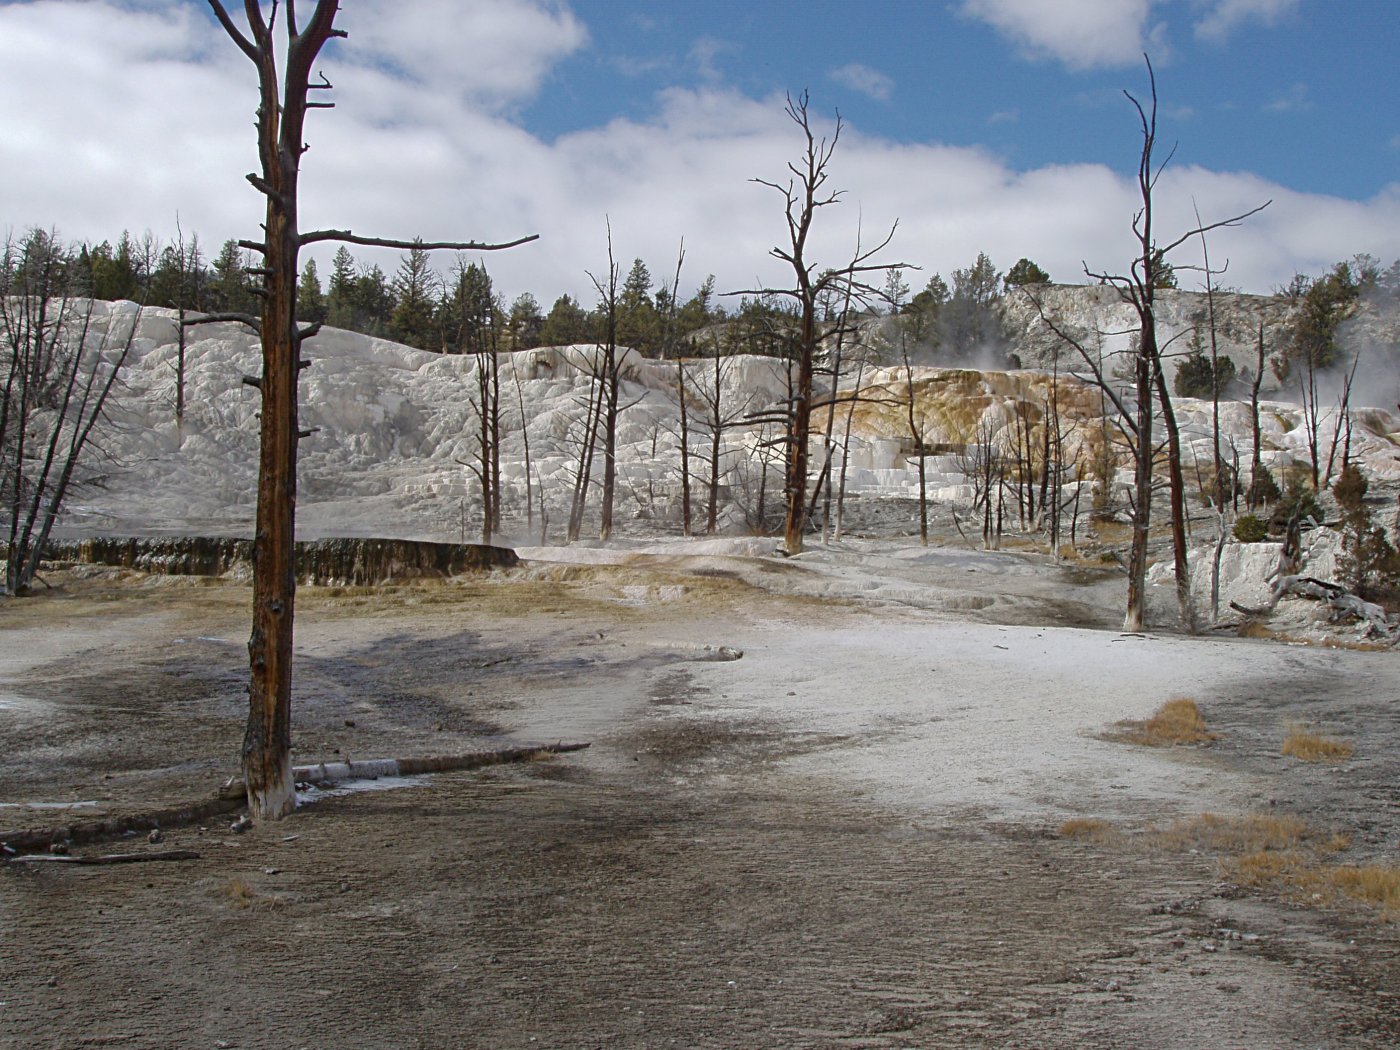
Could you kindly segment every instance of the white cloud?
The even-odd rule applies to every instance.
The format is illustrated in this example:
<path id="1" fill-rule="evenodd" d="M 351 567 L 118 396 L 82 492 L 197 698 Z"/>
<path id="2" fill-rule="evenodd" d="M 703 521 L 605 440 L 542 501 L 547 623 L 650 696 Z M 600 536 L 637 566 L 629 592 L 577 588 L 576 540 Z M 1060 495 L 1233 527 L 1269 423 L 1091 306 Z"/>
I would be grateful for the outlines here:
<path id="1" fill-rule="evenodd" d="M 783 278 L 767 251 L 787 235 L 776 195 L 750 179 L 781 179 L 801 144 L 778 96 L 758 100 L 722 88 L 666 91 L 647 121 L 617 120 L 545 142 L 513 123 L 498 105 L 548 76 L 547 62 L 520 81 L 513 72 L 473 93 L 431 90 L 395 74 L 405 58 L 365 65 L 346 41 L 332 41 L 325 51 L 337 109 L 309 115 L 301 201 L 303 228 L 348 227 L 364 234 L 505 240 L 537 231 L 540 242 L 486 259 L 503 294 L 531 291 L 547 306 L 563 291 L 592 300 L 585 268 L 597 271 L 605 256 L 605 215 L 611 218 L 618 258 L 643 257 L 655 273 L 668 272 L 680 238 L 686 239 L 688 288 L 713 272 L 722 291 Z M 0 6 L 0 32 L 10 59 L 0 66 L 0 96 L 13 100 L 0 144 L 0 224 L 55 226 L 69 239 L 115 238 L 124 227 L 171 238 L 177 212 L 186 232 L 197 231 L 212 252 L 223 239 L 255 234 L 262 201 L 242 178 L 257 165 L 252 120 L 257 97 L 253 67 L 194 5 L 169 3 L 151 12 L 104 2 L 42 2 Z M 889 258 L 923 266 L 923 276 L 968 265 L 983 250 L 1004 268 L 1026 255 L 1063 282 L 1078 279 L 1082 262 L 1121 269 L 1132 252 L 1133 182 L 1097 164 L 1017 170 L 987 150 L 883 141 L 850 127 L 834 157 L 830 186 L 848 190 L 843 205 L 825 210 L 811 240 L 812 258 L 835 261 L 848 255 L 862 226 L 867 243 L 900 220 Z M 1212 243 L 1212 253 L 1231 258 L 1229 283 L 1260 292 L 1362 250 L 1392 258 L 1387 232 L 1400 228 L 1400 184 L 1366 202 L 1299 194 L 1250 175 L 1169 168 L 1157 200 L 1162 231 L 1188 228 L 1193 194 L 1207 219 L 1232 214 L 1274 197 L 1274 207 Z M 490 33 L 435 42 L 470 66 Z M 399 254 L 355 250 L 356 257 L 394 269 Z"/>
<path id="2" fill-rule="evenodd" d="M 1265 105 L 1265 109 L 1270 112 L 1281 113 L 1302 112 L 1312 109 L 1312 104 L 1309 97 L 1309 87 L 1303 83 L 1295 83 L 1281 95 Z"/>
<path id="3" fill-rule="evenodd" d="M 362 0 L 344 10 L 336 24 L 350 33 L 338 50 L 349 63 L 378 65 L 391 74 L 435 90 L 456 92 L 481 104 L 502 105 L 530 99 L 555 63 L 584 45 L 589 38 L 585 27 L 568 10 L 526 0 L 474 0 L 470 3 L 442 3 L 438 0 Z"/>
<path id="4" fill-rule="evenodd" d="M 1038 0 L 963 0 L 960 10 L 963 15 L 983 21 L 1022 47 L 1030 56 L 1054 58 L 1077 70 L 1106 66 L 1122 66 L 1139 62 L 1145 50 L 1161 55 L 1165 50 L 1164 28 L 1147 25 L 1153 0 L 1057 0 L 1053 4 Z"/>
<path id="5" fill-rule="evenodd" d="M 714 84 L 723 81 L 724 77 L 717 60 L 724 55 L 737 52 L 737 46 L 730 42 L 714 37 L 707 36 L 697 39 L 690 50 L 689 57 L 703 79 Z"/>
<path id="6" fill-rule="evenodd" d="M 1274 24 L 1297 11 L 1301 0 L 1194 0 L 1196 7 L 1204 11 L 1194 25 L 1196 37 L 1213 42 L 1223 42 L 1238 28 L 1247 21 L 1256 20 L 1268 25 Z"/>
<path id="7" fill-rule="evenodd" d="M 828 78 L 835 82 L 878 101 L 885 101 L 889 99 L 893 91 L 895 83 L 892 78 L 870 67 L 857 63 L 851 63 L 829 71 Z"/>

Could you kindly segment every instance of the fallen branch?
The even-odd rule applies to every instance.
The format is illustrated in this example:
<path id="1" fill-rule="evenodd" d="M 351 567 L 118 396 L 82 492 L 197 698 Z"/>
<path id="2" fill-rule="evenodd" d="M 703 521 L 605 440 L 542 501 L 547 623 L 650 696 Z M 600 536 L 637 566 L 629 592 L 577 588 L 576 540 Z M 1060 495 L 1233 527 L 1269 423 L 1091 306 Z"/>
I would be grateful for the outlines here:
<path id="1" fill-rule="evenodd" d="M 1400 638 L 1400 624 L 1395 623 L 1381 606 L 1367 601 L 1338 585 L 1314 578 L 1295 575 L 1282 575 L 1275 580 L 1271 587 L 1271 597 L 1267 606 L 1247 607 L 1235 602 L 1230 603 L 1231 608 L 1241 613 L 1252 616 L 1271 616 L 1281 598 L 1294 595 L 1326 602 L 1334 611 L 1334 618 L 1348 616 L 1367 623 L 1371 634 L 1385 636 L 1393 642 Z"/>
<path id="2" fill-rule="evenodd" d="M 293 780 L 299 783 L 335 783 L 344 781 L 473 769 L 499 764 L 534 760 L 545 755 L 583 750 L 591 745 L 587 742 L 524 746 L 456 755 L 395 759 L 377 759 L 343 762 L 329 762 L 293 767 Z M 221 788 L 219 794 L 222 799 L 243 799 L 245 791 L 244 781 L 234 776 Z"/>
<path id="3" fill-rule="evenodd" d="M 129 833 L 196 824 L 241 808 L 245 800 L 217 797 L 197 802 L 151 812 L 46 828 L 0 831 L 0 854 L 46 852 L 53 843 L 84 843 L 121 837 Z"/>
<path id="4" fill-rule="evenodd" d="M 103 865 L 163 861 L 179 861 L 199 859 L 201 853 L 191 850 L 165 850 L 149 852 L 82 856 L 42 854 L 34 854 L 15 857 L 9 862 L 14 863 L 60 863 L 86 865 Z"/>
<path id="5" fill-rule="evenodd" d="M 0 857 L 7 857 L 12 862 L 21 858 L 12 854 L 45 854 L 54 843 L 76 844 L 121 837 L 130 833 L 197 824 L 244 807 L 247 793 L 241 778 L 230 778 L 212 799 L 152 812 L 47 828 L 0 831 Z M 530 761 L 546 755 L 584 750 L 590 746 L 588 741 L 525 746 L 447 756 L 328 763 L 294 768 L 296 782 L 326 782 L 471 769 L 512 762 Z"/>

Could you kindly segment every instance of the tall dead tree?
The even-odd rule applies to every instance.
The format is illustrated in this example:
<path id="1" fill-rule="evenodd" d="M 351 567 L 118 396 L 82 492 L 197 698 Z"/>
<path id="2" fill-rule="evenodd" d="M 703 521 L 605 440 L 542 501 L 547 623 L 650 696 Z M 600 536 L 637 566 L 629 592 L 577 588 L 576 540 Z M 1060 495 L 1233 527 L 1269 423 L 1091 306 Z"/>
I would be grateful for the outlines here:
<path id="1" fill-rule="evenodd" d="M 589 276 L 600 297 L 599 308 L 603 322 L 602 340 L 598 344 L 594 359 L 594 378 L 599 385 L 598 420 L 594 433 L 602 431 L 604 467 L 600 511 L 600 539 L 606 541 L 612 536 L 617 470 L 617 428 L 621 409 L 620 402 L 622 364 L 631 349 L 618 347 L 619 288 L 620 271 L 614 257 L 609 221 L 608 228 L 608 269 L 605 277 L 601 279 L 590 272 Z"/>
<path id="2" fill-rule="evenodd" d="M 825 294 L 851 292 L 858 298 L 880 294 L 863 277 L 907 265 L 903 263 L 875 264 L 869 262 L 893 240 L 894 228 L 872 249 L 857 251 L 843 266 L 819 270 L 806 254 L 812 224 L 819 209 L 838 203 L 844 193 L 827 189 L 830 163 L 844 125 L 838 113 L 830 139 L 815 136 L 808 110 L 808 96 L 805 92 L 787 99 L 786 112 L 802 133 L 805 148 L 799 161 L 787 164 L 790 177 L 785 184 L 756 178 L 751 181 L 776 191 L 783 199 L 789 243 L 772 248 L 769 254 L 791 267 L 795 281 L 793 287 L 752 289 L 727 293 L 733 295 L 783 296 L 798 307 L 793 389 L 785 408 L 785 549 L 790 555 L 802 552 L 808 516 L 807 485 L 815 362 L 822 334 L 818 322 L 818 306 Z"/>
<path id="3" fill-rule="evenodd" d="M 262 255 L 263 263 L 251 272 L 260 279 L 261 316 L 233 315 L 222 318 L 241 321 L 260 333 L 263 369 L 256 383 L 261 395 L 259 477 L 254 544 L 253 626 L 249 642 L 250 668 L 249 717 L 241 754 L 250 811 L 255 820 L 276 820 L 289 813 L 295 803 L 290 754 L 292 646 L 296 576 L 294 557 L 297 451 L 299 438 L 297 380 L 302 369 L 301 346 L 320 326 L 299 327 L 295 315 L 299 249 L 309 244 L 330 241 L 406 249 L 498 250 L 534 239 L 529 237 L 498 245 L 467 242 L 431 243 L 357 236 L 348 230 L 298 230 L 298 180 L 300 160 L 307 149 L 303 133 L 307 109 L 331 108 L 334 103 L 308 100 L 311 92 L 332 89 L 324 74 L 318 83 L 311 83 L 312 67 L 327 40 L 348 35 L 334 26 L 338 0 L 318 0 L 304 28 L 298 21 L 296 0 L 286 0 L 283 12 L 284 51 L 279 72 L 276 2 L 266 17 L 258 0 L 245 0 L 246 32 L 238 26 L 219 0 L 208 0 L 224 31 L 257 68 L 260 94 L 257 112 L 259 171 L 246 177 L 266 200 L 263 239 L 239 244 Z"/>
<path id="4" fill-rule="evenodd" d="M 1049 318 L 1038 296 L 1024 288 L 1042 320 L 1062 339 L 1074 347 L 1092 373 L 1094 383 L 1109 397 L 1118 411 L 1134 457 L 1132 529 L 1128 566 L 1128 587 L 1124 631 L 1140 631 L 1144 625 L 1146 579 L 1155 460 L 1158 449 L 1154 437 L 1154 397 L 1159 403 L 1167 436 L 1173 544 L 1178 604 L 1185 624 L 1190 622 L 1189 569 L 1187 558 L 1185 489 L 1181 470 L 1179 437 L 1162 366 L 1163 350 L 1156 331 L 1156 293 L 1170 267 L 1167 258 L 1175 248 L 1212 230 L 1234 226 L 1267 207 L 1271 201 L 1225 220 L 1199 225 L 1164 245 L 1157 244 L 1154 226 L 1154 191 L 1171 153 L 1159 165 L 1154 156 L 1157 143 L 1157 92 L 1152 64 L 1145 57 L 1151 90 L 1146 105 L 1130 92 L 1124 92 L 1138 115 L 1142 142 L 1137 177 L 1140 204 L 1131 225 L 1137 249 L 1127 275 L 1093 271 L 1085 264 L 1086 276 L 1115 288 L 1122 302 L 1131 306 L 1137 318 L 1132 393 L 1126 397 L 1113 387 L 1102 361 L 1079 340 Z"/>

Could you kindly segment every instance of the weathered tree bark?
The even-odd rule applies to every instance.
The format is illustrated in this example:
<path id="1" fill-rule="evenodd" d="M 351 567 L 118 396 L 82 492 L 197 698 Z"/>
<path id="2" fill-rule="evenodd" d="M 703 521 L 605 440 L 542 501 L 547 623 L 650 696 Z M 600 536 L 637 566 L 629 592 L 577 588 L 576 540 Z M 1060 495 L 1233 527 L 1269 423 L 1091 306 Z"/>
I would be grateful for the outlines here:
<path id="1" fill-rule="evenodd" d="M 1290 595 L 1297 595 L 1327 602 L 1337 613 L 1367 622 L 1371 635 L 1386 638 L 1392 645 L 1400 640 L 1400 625 L 1380 606 L 1367 601 L 1338 585 L 1314 578 L 1295 575 L 1282 575 L 1272 584 L 1270 602 L 1264 607 L 1248 607 L 1232 602 L 1231 607 L 1242 613 L 1255 616 L 1271 615 L 1281 598 Z"/>
<path id="2" fill-rule="evenodd" d="M 1075 347 L 1093 373 L 1100 390 L 1115 403 L 1133 447 L 1134 475 L 1132 532 L 1128 563 L 1128 583 L 1124 631 L 1141 632 L 1145 618 L 1147 552 L 1150 530 L 1155 452 L 1152 405 L 1155 387 L 1161 403 L 1168 436 L 1169 476 L 1171 480 L 1174 554 L 1177 573 L 1177 594 L 1184 620 L 1189 622 L 1189 570 L 1186 564 L 1184 483 L 1181 478 L 1179 440 L 1161 365 L 1162 352 L 1157 339 L 1154 297 L 1169 254 L 1188 240 L 1215 229 L 1238 225 L 1243 219 L 1266 208 L 1270 202 L 1228 219 L 1198 226 L 1162 247 L 1155 242 L 1153 190 L 1165 164 L 1155 163 L 1157 100 L 1155 75 L 1148 60 L 1150 95 L 1147 107 L 1130 93 L 1124 92 L 1139 116 L 1142 139 L 1137 177 L 1140 205 L 1131 225 L 1138 250 L 1127 275 L 1085 270 L 1087 276 L 1116 287 L 1122 301 L 1133 307 L 1138 319 L 1138 343 L 1134 356 L 1134 403 L 1130 410 L 1088 348 L 1049 318 L 1034 295 L 1027 291 L 1042 320 L 1061 338 Z"/>
<path id="3" fill-rule="evenodd" d="M 12 858 L 12 863 L 62 863 L 82 865 L 108 865 L 160 861 L 179 861 L 199 859 L 201 855 L 195 850 L 164 850 L 148 852 L 82 856 L 33 854 Z"/>
<path id="4" fill-rule="evenodd" d="M 1248 507 L 1251 512 L 1258 508 L 1262 500 L 1260 486 L 1260 480 L 1262 472 L 1262 432 L 1259 405 L 1265 358 L 1264 324 L 1262 320 L 1258 324 L 1257 340 L 1256 371 L 1251 389 L 1251 430 L 1252 442 L 1251 465 L 1251 479 L 1247 502 Z"/>
<path id="5" fill-rule="evenodd" d="M 429 773 L 475 769 L 493 765 L 535 760 L 553 754 L 569 753 L 587 749 L 591 746 L 589 742 L 530 745 L 466 753 L 457 755 L 333 762 L 294 767 L 293 774 L 295 782 L 321 784 L 395 776 L 411 776 Z M 246 785 L 235 777 L 221 788 L 219 794 L 221 798 L 237 798 L 243 795 Z"/>
<path id="6" fill-rule="evenodd" d="M 684 537 L 692 534 L 691 482 L 690 473 L 689 400 L 685 379 L 685 362 L 679 355 L 676 359 L 677 376 L 676 381 L 677 397 L 679 408 L 679 448 L 681 459 L 682 527 Z"/>
<path id="7" fill-rule="evenodd" d="M 295 519 L 300 347 L 320 326 L 298 329 L 295 315 L 299 249 L 303 244 L 330 239 L 403 248 L 430 247 L 425 244 L 354 236 L 349 230 L 298 231 L 298 165 L 307 148 L 303 133 L 307 108 L 329 108 L 332 103 L 308 102 L 309 91 L 330 89 L 329 82 L 310 83 L 311 67 L 327 40 L 347 35 L 334 27 L 338 0 L 318 0 L 304 29 L 299 27 L 294 2 L 285 3 L 285 55 L 279 76 L 275 37 L 277 7 L 265 18 L 259 0 L 245 0 L 244 9 L 251 39 L 234 22 L 219 0 L 208 2 L 229 37 L 257 67 L 260 99 L 257 114 L 260 172 L 246 177 L 266 200 L 263 240 L 241 244 L 263 255 L 260 323 L 262 350 L 259 480 L 254 543 L 254 611 L 250 641 L 249 717 L 242 752 L 250 812 L 255 820 L 278 819 L 291 811 L 295 803 L 290 760 L 290 702 L 295 591 Z M 431 246 L 464 250 L 500 248 L 468 242 L 446 242 Z"/>
<path id="8" fill-rule="evenodd" d="M 1180 625 L 1189 633 L 1195 633 L 1196 626 L 1191 593 L 1186 494 L 1182 467 L 1179 429 L 1159 355 L 1155 367 L 1155 381 L 1167 436 L 1170 513 L 1173 548 L 1175 589 Z"/>

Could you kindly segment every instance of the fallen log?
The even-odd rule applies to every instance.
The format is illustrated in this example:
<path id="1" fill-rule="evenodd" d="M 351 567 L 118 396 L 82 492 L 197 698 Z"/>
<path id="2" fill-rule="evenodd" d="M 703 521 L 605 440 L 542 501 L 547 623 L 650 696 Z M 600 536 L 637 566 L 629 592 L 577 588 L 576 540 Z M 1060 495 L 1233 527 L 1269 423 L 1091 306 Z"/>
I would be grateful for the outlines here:
<path id="1" fill-rule="evenodd" d="M 46 828 L 0 831 L 0 854 L 44 852 L 54 843 L 87 843 L 156 829 L 196 824 L 241 808 L 245 800 L 217 797 L 188 804 L 135 815 L 117 816 L 104 819 Z"/>
<path id="2" fill-rule="evenodd" d="M 1370 634 L 1383 636 L 1394 642 L 1400 639 L 1400 625 L 1393 621 L 1381 606 L 1368 602 L 1339 585 L 1311 577 L 1295 575 L 1282 575 L 1272 583 L 1270 601 L 1266 606 L 1248 607 L 1231 601 L 1231 608 L 1246 615 L 1257 616 L 1270 616 L 1284 596 L 1296 595 L 1326 602 L 1334 611 L 1335 616 L 1346 616 L 1367 622 Z"/>
<path id="3" fill-rule="evenodd" d="M 345 781 L 474 769 L 499 764 L 529 761 L 551 754 L 579 751 L 590 747 L 589 741 L 523 746 L 453 755 L 394 759 L 378 759 L 329 762 L 293 767 L 293 779 L 298 783 L 339 783 Z M 220 797 L 226 799 L 242 799 L 246 790 L 242 778 L 233 777 L 220 788 Z"/>
<path id="4" fill-rule="evenodd" d="M 199 859 L 201 853 L 191 850 L 166 850 L 149 852 L 81 856 L 69 855 L 33 854 L 12 858 L 11 863 L 56 863 L 86 865 L 105 865 L 163 861 L 179 861 Z"/>

